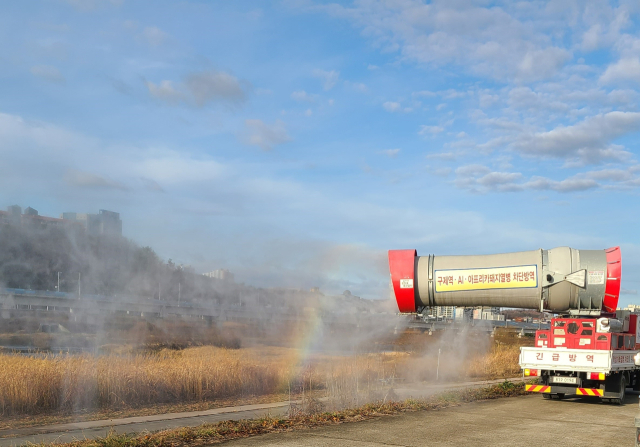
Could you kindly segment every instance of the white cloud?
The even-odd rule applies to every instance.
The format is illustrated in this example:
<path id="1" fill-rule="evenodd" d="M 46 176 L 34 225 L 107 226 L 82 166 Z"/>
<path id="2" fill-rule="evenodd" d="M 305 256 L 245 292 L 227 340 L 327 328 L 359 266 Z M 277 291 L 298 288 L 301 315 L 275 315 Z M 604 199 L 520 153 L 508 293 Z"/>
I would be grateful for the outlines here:
<path id="1" fill-rule="evenodd" d="M 241 136 L 241 140 L 246 144 L 259 146 L 262 150 L 267 151 L 272 150 L 274 146 L 282 144 L 292 140 L 287 133 L 283 122 L 278 120 L 273 125 L 269 125 L 258 119 L 249 119 L 245 121 L 245 129 Z"/>
<path id="2" fill-rule="evenodd" d="M 463 166 L 456 169 L 455 186 L 476 193 L 501 192 L 515 192 L 528 190 L 543 191 L 553 191 L 561 193 L 570 193 L 602 188 L 628 189 L 640 187 L 639 165 L 635 165 L 625 169 L 607 169 L 583 172 L 561 180 L 556 180 L 540 176 L 533 176 L 527 180 L 521 172 L 510 172 L 492 171 L 489 167 L 475 164 Z"/>
<path id="3" fill-rule="evenodd" d="M 383 108 L 388 112 L 397 112 L 401 110 L 401 104 L 398 102 L 394 102 L 388 101 L 384 103 L 383 104 Z"/>
<path id="4" fill-rule="evenodd" d="M 312 73 L 314 77 L 321 79 L 325 91 L 329 91 L 335 86 L 338 81 L 339 77 L 339 72 L 335 71 L 336 70 L 327 71 L 319 69 L 314 69 Z"/>
<path id="5" fill-rule="evenodd" d="M 591 171 L 585 174 L 590 178 L 597 180 L 605 181 L 620 182 L 632 180 L 634 177 L 634 171 L 633 167 L 627 170 L 619 169 L 606 169 L 595 171 Z"/>
<path id="6" fill-rule="evenodd" d="M 457 168 L 455 172 L 458 176 L 465 177 L 476 177 L 481 175 L 485 175 L 491 172 L 490 168 L 483 165 L 475 164 L 473 165 L 468 165 L 462 166 Z"/>
<path id="7" fill-rule="evenodd" d="M 593 179 L 582 176 L 575 176 L 559 181 L 553 180 L 548 178 L 536 176 L 528 180 L 523 181 L 524 177 L 521 172 L 509 172 L 491 171 L 491 169 L 483 165 L 467 165 L 456 169 L 455 185 L 459 188 L 463 189 L 476 193 L 501 192 L 515 192 L 527 190 L 549 190 L 564 193 L 578 192 L 601 187 L 599 183 Z"/>
<path id="8" fill-rule="evenodd" d="M 390 149 L 379 151 L 380 154 L 383 154 L 391 158 L 396 158 L 400 151 L 399 147 L 394 149 Z"/>
<path id="9" fill-rule="evenodd" d="M 245 93 L 240 82 L 236 77 L 224 72 L 211 70 L 204 72 L 194 73 L 188 76 L 185 80 L 185 84 L 198 105 L 202 106 L 207 103 L 213 101 L 222 100 L 230 102 L 239 102 L 245 100 Z"/>
<path id="10" fill-rule="evenodd" d="M 158 83 L 146 81 L 146 85 L 151 96 L 173 105 L 181 103 L 201 107 L 213 102 L 223 102 L 236 104 L 244 101 L 246 96 L 245 88 L 237 78 L 225 72 L 212 70 L 190 74 L 179 84 L 169 80 L 164 80 Z"/>
<path id="11" fill-rule="evenodd" d="M 545 112 L 549 111 L 562 112 L 567 113 L 570 108 L 568 104 L 557 100 L 556 95 L 534 91 L 530 87 L 526 87 L 516 87 L 509 90 L 508 97 L 509 105 L 517 109 L 522 109 L 536 112 L 541 111 Z"/>
<path id="12" fill-rule="evenodd" d="M 146 84 L 150 94 L 154 97 L 174 105 L 183 101 L 186 101 L 187 97 L 186 93 L 177 89 L 172 81 L 164 80 L 157 84 L 148 81 Z"/>
<path id="13" fill-rule="evenodd" d="M 570 178 L 560 181 L 556 181 L 541 177 L 533 177 L 530 181 L 523 185 L 523 188 L 538 190 L 551 190 L 564 193 L 583 191 L 596 188 L 600 186 L 595 180 L 583 178 Z"/>
<path id="14" fill-rule="evenodd" d="M 549 48 L 539 49 L 527 51 L 517 67 L 515 78 L 518 80 L 532 81 L 549 78 L 559 71 L 566 62 L 570 59 L 571 55 L 568 51 L 554 46 Z"/>
<path id="15" fill-rule="evenodd" d="M 108 189 L 124 191 L 130 190 L 125 185 L 117 181 L 111 180 L 99 175 L 88 172 L 81 171 L 73 169 L 69 169 L 65 175 L 64 180 L 70 186 L 78 188 L 99 189 Z"/>
<path id="16" fill-rule="evenodd" d="M 586 51 L 591 51 L 596 50 L 599 46 L 601 42 L 602 38 L 602 26 L 599 24 L 594 24 L 583 34 L 582 39 L 582 49 Z"/>
<path id="17" fill-rule="evenodd" d="M 398 51 L 401 58 L 435 66 L 444 66 L 452 64 L 468 68 L 472 73 L 500 79 L 538 80 L 554 76 L 571 56 L 570 52 L 554 43 L 554 39 L 549 37 L 550 31 L 563 31 L 572 12 L 569 8 L 555 8 L 553 21 L 545 20 L 544 5 L 524 7 L 515 4 L 487 5 L 483 2 L 457 2 L 435 1 L 427 4 L 417 0 L 405 0 L 401 2 L 358 2 L 353 5 L 332 4 L 307 6 L 310 11 L 321 11 L 350 21 L 372 40 L 374 45 L 387 52 Z"/>
<path id="18" fill-rule="evenodd" d="M 480 108 L 485 109 L 491 107 L 496 104 L 500 100 L 500 96 L 495 94 L 490 93 L 486 91 L 482 91 L 478 96 L 479 104 Z"/>
<path id="19" fill-rule="evenodd" d="M 444 131 L 444 127 L 440 126 L 421 125 L 418 134 L 424 136 L 429 134 L 434 135 L 440 133 Z"/>
<path id="20" fill-rule="evenodd" d="M 166 192 L 158 182 L 152 179 L 141 177 L 140 180 L 145 188 L 146 189 L 150 191 L 158 192 L 162 192 L 162 193 Z"/>
<path id="21" fill-rule="evenodd" d="M 347 81 L 345 81 L 345 85 L 350 88 L 358 92 L 363 93 L 368 93 L 369 91 L 368 87 L 363 83 Z"/>
<path id="22" fill-rule="evenodd" d="M 431 170 L 431 173 L 437 176 L 442 177 L 446 177 L 450 175 L 452 171 L 452 169 L 450 168 L 437 168 L 439 169 L 435 169 Z"/>
<path id="23" fill-rule="evenodd" d="M 316 95 L 312 95 L 303 90 L 298 90 L 300 91 L 295 91 L 291 93 L 291 98 L 297 101 L 304 102 L 312 102 L 312 103 L 316 101 L 317 97 Z"/>
<path id="24" fill-rule="evenodd" d="M 500 185 L 511 184 L 521 179 L 522 175 L 521 173 L 509 172 L 491 172 L 477 179 L 478 184 L 488 187 L 495 187 Z"/>
<path id="25" fill-rule="evenodd" d="M 635 83 L 640 83 L 640 58 L 636 56 L 637 57 L 631 57 L 620 59 L 616 63 L 609 65 L 603 74 L 600 78 L 600 82 L 604 84 L 609 84 L 621 81 L 631 81 Z"/>
<path id="26" fill-rule="evenodd" d="M 412 92 L 412 96 L 415 97 L 433 97 L 437 96 L 437 93 L 435 92 L 430 91 L 426 90 L 424 90 L 420 91 Z"/>
<path id="27" fill-rule="evenodd" d="M 145 151 L 139 159 L 130 160 L 128 167 L 131 175 L 148 179 L 153 179 L 157 182 L 175 187 L 183 187 L 187 185 L 195 185 L 218 180 L 223 180 L 229 175 L 228 167 L 208 157 L 197 157 L 179 151 L 154 149 Z"/>
<path id="28" fill-rule="evenodd" d="M 511 147 L 524 155 L 565 159 L 578 164 L 589 164 L 600 163 L 604 161 L 623 161 L 629 159 L 630 153 L 612 144 L 615 139 L 640 130 L 640 113 L 634 112 L 619 112 L 615 111 L 590 117 L 572 126 L 559 126 L 550 131 L 520 135 Z"/>
<path id="29" fill-rule="evenodd" d="M 5 160 L 11 155 L 20 155 L 28 152 L 33 148 L 40 148 L 38 155 L 27 154 L 35 159 L 41 158 L 46 159 L 55 159 L 65 155 L 71 157 L 79 155 L 74 152 L 70 152 L 72 148 L 85 147 L 89 151 L 94 150 L 95 144 L 93 140 L 45 122 L 32 121 L 26 120 L 19 116 L 0 112 L 0 152 Z M 14 149 L 19 146 L 23 149 L 20 152 Z"/>
<path id="30" fill-rule="evenodd" d="M 62 84 L 65 83 L 65 78 L 56 67 L 47 65 L 39 65 L 31 67 L 30 71 L 33 75 L 50 82 Z"/>
<path id="31" fill-rule="evenodd" d="M 427 160 L 428 159 L 437 159 L 445 161 L 451 161 L 456 159 L 458 155 L 459 154 L 457 154 L 453 152 L 445 152 L 443 153 L 431 153 L 426 155 Z"/>
<path id="32" fill-rule="evenodd" d="M 468 96 L 469 92 L 456 90 L 454 89 L 450 89 L 443 91 L 439 92 L 439 94 L 442 98 L 447 99 L 455 99 L 462 98 Z"/>
<path id="33" fill-rule="evenodd" d="M 157 27 L 152 26 L 148 27 L 145 27 L 140 36 L 147 43 L 152 46 L 158 46 L 162 44 L 167 38 L 168 34 Z"/>

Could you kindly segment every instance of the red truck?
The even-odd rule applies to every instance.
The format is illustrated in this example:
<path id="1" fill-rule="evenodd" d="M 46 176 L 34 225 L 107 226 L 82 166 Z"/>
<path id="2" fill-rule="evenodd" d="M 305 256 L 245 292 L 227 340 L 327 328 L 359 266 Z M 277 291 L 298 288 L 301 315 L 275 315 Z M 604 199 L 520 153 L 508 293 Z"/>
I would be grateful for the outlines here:
<path id="1" fill-rule="evenodd" d="M 640 391 L 640 320 L 640 314 L 623 310 L 609 316 L 602 316 L 598 318 L 552 318 L 550 329 L 536 331 L 535 347 L 522 347 L 520 355 L 520 365 L 526 377 L 539 377 L 539 384 L 526 386 L 527 391 L 542 393 L 545 398 L 562 398 L 568 395 L 596 396 L 607 402 L 623 404 L 626 388 L 631 386 L 636 391 Z"/>

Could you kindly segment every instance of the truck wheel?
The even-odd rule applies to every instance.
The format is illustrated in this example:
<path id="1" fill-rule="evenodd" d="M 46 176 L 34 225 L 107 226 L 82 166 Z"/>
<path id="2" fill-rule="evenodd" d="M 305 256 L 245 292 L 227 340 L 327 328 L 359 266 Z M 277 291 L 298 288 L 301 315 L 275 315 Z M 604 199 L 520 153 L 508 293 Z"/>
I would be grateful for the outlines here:
<path id="1" fill-rule="evenodd" d="M 551 399 L 551 395 L 547 393 L 543 393 L 542 395 L 544 400 L 545 399 L 549 400 Z"/>
<path id="2" fill-rule="evenodd" d="M 558 400 L 563 400 L 565 396 L 565 394 L 563 393 L 558 393 L 557 396 Z"/>
<path id="3" fill-rule="evenodd" d="M 611 399 L 611 402 L 618 405 L 623 405 L 624 403 L 625 398 L 626 394 L 626 383 L 624 377 L 622 377 L 620 381 L 620 391 L 619 396 L 621 397 Z"/>

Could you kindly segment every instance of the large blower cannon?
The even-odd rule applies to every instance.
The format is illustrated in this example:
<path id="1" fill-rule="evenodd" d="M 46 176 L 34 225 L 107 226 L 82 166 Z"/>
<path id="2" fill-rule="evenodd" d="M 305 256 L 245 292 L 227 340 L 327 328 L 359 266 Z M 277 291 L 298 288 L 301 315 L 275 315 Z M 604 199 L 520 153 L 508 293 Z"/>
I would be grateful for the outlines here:
<path id="1" fill-rule="evenodd" d="M 603 250 L 578 250 L 566 247 L 552 249 L 478 256 L 417 256 L 416 250 L 389 250 L 389 260 L 391 279 L 400 312 L 415 312 L 424 307 L 441 306 L 460 306 L 465 307 L 486 306 L 535 309 L 573 315 L 597 315 L 615 312 L 620 290 L 621 256 L 619 247 Z"/>
<path id="2" fill-rule="evenodd" d="M 392 285 L 399 310 L 403 313 L 422 312 L 424 308 L 439 306 L 475 307 L 480 306 L 535 309 L 559 315 L 551 320 L 550 329 L 536 331 L 535 347 L 521 347 L 520 362 L 525 377 L 539 377 L 539 384 L 526 384 L 526 391 L 542 393 L 545 398 L 562 398 L 566 395 L 595 396 L 607 401 L 623 403 L 628 385 L 640 392 L 640 313 L 617 309 L 621 283 L 621 255 L 619 247 L 602 250 L 579 250 L 566 247 L 552 249 L 480 256 L 418 256 L 416 250 L 389 250 L 389 261 Z"/>

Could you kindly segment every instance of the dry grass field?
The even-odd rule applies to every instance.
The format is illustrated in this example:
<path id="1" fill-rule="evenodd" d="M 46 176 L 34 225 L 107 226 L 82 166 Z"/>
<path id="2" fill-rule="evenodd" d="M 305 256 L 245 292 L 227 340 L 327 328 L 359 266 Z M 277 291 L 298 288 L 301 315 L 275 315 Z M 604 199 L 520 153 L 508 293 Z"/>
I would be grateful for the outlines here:
<path id="1" fill-rule="evenodd" d="M 31 357 L 8 355 L 0 355 L 0 411 L 4 414 L 31 414 L 55 411 L 78 411 L 86 409 L 131 406 L 141 406 L 158 403 L 211 400 L 233 396 L 269 394 L 275 392 L 287 384 L 290 371 L 288 367 L 291 363 L 289 350 L 278 350 L 275 354 L 270 347 L 260 351 L 245 349 L 235 350 L 211 347 L 200 347 L 176 351 L 165 350 L 154 353 L 120 356 L 115 355 L 99 356 L 86 355 Z"/>
<path id="2" fill-rule="evenodd" d="M 143 407 L 157 404 L 214 401 L 224 399 L 287 393 L 298 395 L 308 393 L 333 398 L 344 408 L 383 398 L 382 392 L 400 382 L 421 381 L 448 380 L 511 377 L 518 374 L 518 346 L 495 345 L 463 353 L 452 348 L 441 355 L 438 369 L 437 350 L 430 349 L 420 352 L 398 352 L 347 356 L 323 355 L 304 356 L 297 349 L 274 347 L 257 347 L 238 349 L 199 347 L 180 350 L 164 350 L 143 354 L 91 356 L 83 355 L 31 357 L 15 355 L 0 355 L 0 415 L 11 418 L 20 415 L 87 413 L 96 410 Z"/>

